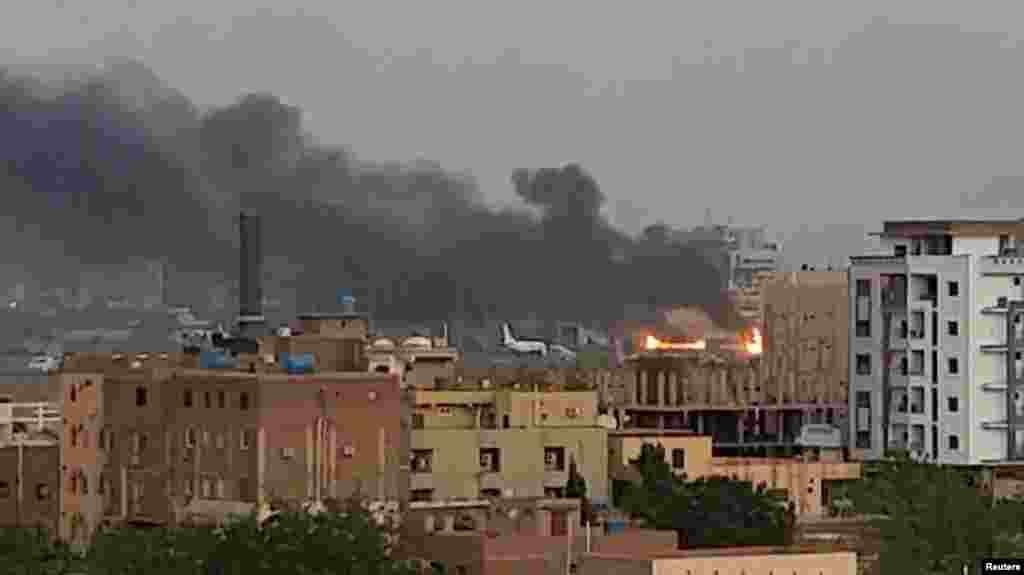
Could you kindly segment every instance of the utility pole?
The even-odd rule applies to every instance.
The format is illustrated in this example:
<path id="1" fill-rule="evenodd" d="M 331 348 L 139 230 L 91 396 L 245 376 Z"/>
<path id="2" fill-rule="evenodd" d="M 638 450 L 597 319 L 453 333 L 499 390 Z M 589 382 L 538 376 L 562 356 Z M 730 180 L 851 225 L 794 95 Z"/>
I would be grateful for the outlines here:
<path id="1" fill-rule="evenodd" d="M 24 443 L 20 438 L 17 439 L 18 453 L 16 488 L 16 507 L 17 511 L 16 522 L 16 527 L 22 527 L 23 523 L 23 510 L 24 482 Z"/>

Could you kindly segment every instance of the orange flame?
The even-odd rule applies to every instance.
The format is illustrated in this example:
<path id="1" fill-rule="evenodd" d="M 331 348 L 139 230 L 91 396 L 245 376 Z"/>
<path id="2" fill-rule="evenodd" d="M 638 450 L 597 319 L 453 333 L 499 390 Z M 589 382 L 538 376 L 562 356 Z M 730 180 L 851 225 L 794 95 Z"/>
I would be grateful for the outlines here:
<path id="1" fill-rule="evenodd" d="M 648 335 L 646 339 L 645 346 L 647 350 L 706 350 L 706 341 L 702 339 L 694 342 L 682 343 L 662 341 L 652 335 Z"/>
<path id="2" fill-rule="evenodd" d="M 763 342 L 761 332 L 757 327 L 753 327 L 750 335 L 750 339 L 744 343 L 745 350 L 752 355 L 759 355 L 763 353 Z"/>

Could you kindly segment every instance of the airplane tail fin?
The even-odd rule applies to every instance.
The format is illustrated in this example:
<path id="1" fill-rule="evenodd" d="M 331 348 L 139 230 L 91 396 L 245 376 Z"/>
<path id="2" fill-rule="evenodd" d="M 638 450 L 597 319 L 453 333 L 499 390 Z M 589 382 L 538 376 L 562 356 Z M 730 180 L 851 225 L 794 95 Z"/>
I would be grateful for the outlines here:
<path id="1" fill-rule="evenodd" d="M 500 326 L 501 338 L 502 343 L 507 344 L 513 343 L 515 341 L 512 335 L 510 327 L 507 322 L 502 322 Z"/>

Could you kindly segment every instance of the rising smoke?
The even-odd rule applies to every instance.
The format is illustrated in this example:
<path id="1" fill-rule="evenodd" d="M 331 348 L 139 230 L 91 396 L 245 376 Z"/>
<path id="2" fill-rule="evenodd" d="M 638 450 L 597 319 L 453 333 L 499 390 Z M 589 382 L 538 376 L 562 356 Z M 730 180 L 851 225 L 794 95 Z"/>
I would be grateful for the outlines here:
<path id="1" fill-rule="evenodd" d="M 102 75 L 54 89 L 28 78 L 0 74 L 0 159 L 5 167 L 0 184 L 4 190 L 3 244 L 20 248 L 2 254 L 5 260 L 25 265 L 48 281 L 64 281 L 81 266 L 117 266 L 144 258 L 166 258 L 179 280 L 170 289 L 201 296 L 210 277 L 226 282 L 234 278 L 237 246 L 234 218 L 240 209 L 264 216 L 265 292 L 293 310 L 332 309 L 337 288 L 349 288 L 377 318 L 427 321 L 456 316 L 478 320 L 522 317 L 533 314 L 549 318 L 611 321 L 623 318 L 628 309 L 684 304 L 703 305 L 722 323 L 736 323 L 720 291 L 719 272 L 694 250 L 672 244 L 663 232 L 632 238 L 613 228 L 600 213 L 606 198 L 592 175 L 578 165 L 515 171 L 511 182 L 526 209 L 496 211 L 485 205 L 472 179 L 430 165 L 369 164 L 356 161 L 345 150 L 319 145 L 303 130 L 301 111 L 263 93 L 244 96 L 232 106 L 202 113 L 183 95 L 165 86 L 146 67 L 130 62 L 108 68 Z M 196 286 L 183 286 L 189 276 L 206 278 Z"/>

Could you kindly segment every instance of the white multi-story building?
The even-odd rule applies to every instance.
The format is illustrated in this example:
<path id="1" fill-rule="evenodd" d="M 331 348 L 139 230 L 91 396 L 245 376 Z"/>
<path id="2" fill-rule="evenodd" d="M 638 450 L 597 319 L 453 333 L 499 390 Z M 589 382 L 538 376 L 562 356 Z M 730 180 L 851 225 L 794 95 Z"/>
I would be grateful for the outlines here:
<path id="1" fill-rule="evenodd" d="M 886 449 L 907 449 L 919 459 L 947 464 L 977 465 L 1024 458 L 1024 433 L 1015 433 L 1017 413 L 1024 424 L 1024 378 L 1020 378 L 1024 365 L 1015 343 L 1024 331 L 1013 302 L 1024 299 L 1024 220 L 982 221 L 887 221 L 880 236 L 887 254 L 851 258 L 850 281 L 850 444 L 855 454 L 871 460 L 884 456 Z"/>

